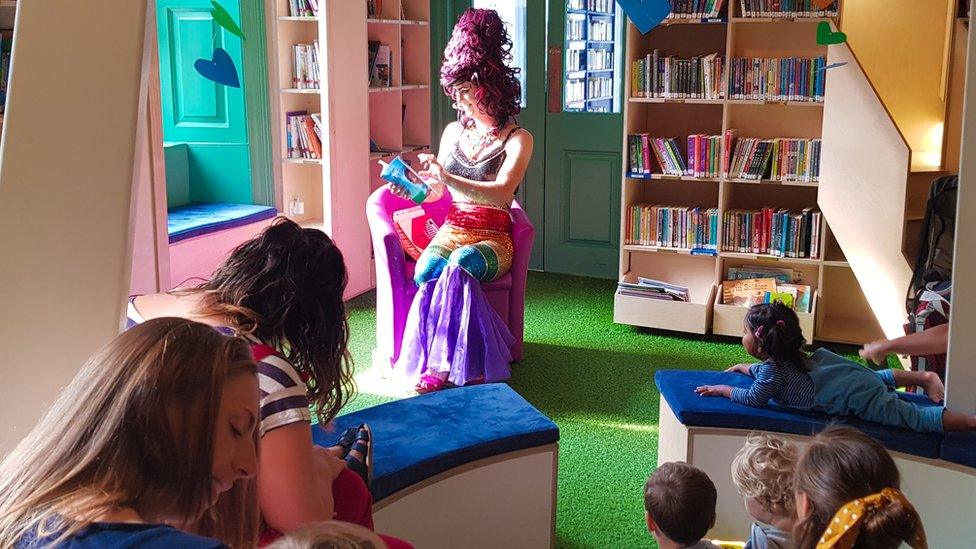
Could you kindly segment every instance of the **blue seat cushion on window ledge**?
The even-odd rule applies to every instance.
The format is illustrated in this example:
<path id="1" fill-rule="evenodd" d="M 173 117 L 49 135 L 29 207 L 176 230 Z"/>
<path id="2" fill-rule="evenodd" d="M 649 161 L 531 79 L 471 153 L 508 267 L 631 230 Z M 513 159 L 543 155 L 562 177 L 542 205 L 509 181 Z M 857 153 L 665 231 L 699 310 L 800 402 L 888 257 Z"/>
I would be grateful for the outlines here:
<path id="1" fill-rule="evenodd" d="M 537 447 L 557 442 L 559 438 L 558 427 L 506 384 L 486 384 L 444 390 L 375 406 L 340 416 L 335 419 L 335 431 L 328 432 L 318 425 L 312 427 L 314 444 L 326 447 L 331 446 L 345 429 L 365 423 L 369 424 L 373 435 L 374 464 L 372 496 L 377 501 L 440 473 L 470 462 L 519 450 Z"/>
<path id="2" fill-rule="evenodd" d="M 882 443 L 890 450 L 928 458 L 938 458 L 944 434 L 934 433 L 918 433 L 908 429 L 892 427 L 851 417 L 841 417 L 774 406 L 756 408 L 738 404 L 721 397 L 703 397 L 696 394 L 693 389 L 702 385 L 725 385 L 748 388 L 753 380 L 744 374 L 710 371 L 660 370 L 655 373 L 655 381 L 661 393 L 680 422 L 687 426 L 744 429 L 804 435 L 814 435 L 829 424 L 840 424 L 857 428 Z M 936 406 L 930 400 L 921 395 L 899 393 L 899 397 L 916 403 L 922 406 Z"/>
<path id="3" fill-rule="evenodd" d="M 168 227 L 169 243 L 173 243 L 190 238 L 249 224 L 275 217 L 277 213 L 276 209 L 270 206 L 222 203 L 201 203 L 197 202 L 173 208 L 168 211 Z"/>
<path id="4" fill-rule="evenodd" d="M 976 432 L 952 432 L 946 434 L 942 446 L 942 459 L 955 463 L 976 468 Z"/>

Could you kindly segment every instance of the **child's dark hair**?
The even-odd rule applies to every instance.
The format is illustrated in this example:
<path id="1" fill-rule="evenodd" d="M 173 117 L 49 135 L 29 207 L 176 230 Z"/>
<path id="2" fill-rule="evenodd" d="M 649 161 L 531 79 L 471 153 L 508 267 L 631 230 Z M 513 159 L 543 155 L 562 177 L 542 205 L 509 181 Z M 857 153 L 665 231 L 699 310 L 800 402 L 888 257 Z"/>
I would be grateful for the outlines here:
<path id="1" fill-rule="evenodd" d="M 660 465 L 645 483 L 644 496 L 645 509 L 662 533 L 670 539 L 684 546 L 697 544 L 715 524 L 717 492 L 713 483 L 703 471 L 689 464 L 680 462 L 670 462 Z"/>
<path id="2" fill-rule="evenodd" d="M 755 338 L 761 352 L 765 353 L 775 364 L 789 365 L 802 369 L 806 369 L 803 349 L 806 343 L 796 313 L 789 307 L 779 301 L 766 304 L 758 304 L 751 307 L 746 314 L 745 322 Z"/>
<path id="3" fill-rule="evenodd" d="M 326 234 L 319 230 L 304 228 L 282 216 L 258 236 L 236 248 L 208 281 L 195 288 L 206 292 L 206 307 L 234 319 L 236 329 L 252 334 L 284 355 L 306 380 L 308 399 L 322 425 L 331 421 L 354 394 L 351 358 L 347 349 L 349 331 L 342 297 L 347 283 L 347 273 L 341 251 Z"/>
<path id="4" fill-rule="evenodd" d="M 844 427 L 830 427 L 817 435 L 799 459 L 794 477 L 794 490 L 806 496 L 809 506 L 809 514 L 797 522 L 793 532 L 797 547 L 815 547 L 836 513 L 849 502 L 880 492 L 886 488 L 898 490 L 900 486 L 900 475 L 895 462 L 881 444 L 859 431 Z M 865 514 L 862 528 L 853 545 L 854 549 L 894 549 L 924 533 L 924 528 L 919 514 L 907 500 L 896 500 L 883 507 Z"/>

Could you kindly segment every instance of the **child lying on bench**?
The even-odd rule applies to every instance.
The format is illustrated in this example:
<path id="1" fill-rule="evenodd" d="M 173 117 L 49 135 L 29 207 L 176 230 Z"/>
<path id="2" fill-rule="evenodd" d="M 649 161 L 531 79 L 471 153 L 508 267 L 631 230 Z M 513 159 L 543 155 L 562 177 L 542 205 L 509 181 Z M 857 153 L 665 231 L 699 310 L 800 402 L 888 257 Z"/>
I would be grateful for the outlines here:
<path id="1" fill-rule="evenodd" d="M 749 354 L 763 362 L 755 364 L 738 364 L 726 370 L 751 376 L 755 380 L 749 389 L 735 388 L 725 385 L 709 385 L 695 388 L 700 396 L 723 396 L 737 403 L 755 407 L 764 407 L 772 400 L 778 405 L 797 409 L 817 411 L 833 415 L 849 415 L 891 426 L 908 428 L 920 432 L 934 432 L 976 430 L 976 416 L 954 412 L 939 406 L 921 407 L 899 398 L 894 390 L 898 386 L 915 385 L 923 387 L 930 399 L 937 403 L 944 399 L 944 385 L 935 373 L 885 369 L 875 372 L 822 348 L 808 355 L 803 350 L 805 343 L 797 316 L 793 310 L 779 302 L 756 305 L 749 309 L 744 321 L 743 345 Z"/>

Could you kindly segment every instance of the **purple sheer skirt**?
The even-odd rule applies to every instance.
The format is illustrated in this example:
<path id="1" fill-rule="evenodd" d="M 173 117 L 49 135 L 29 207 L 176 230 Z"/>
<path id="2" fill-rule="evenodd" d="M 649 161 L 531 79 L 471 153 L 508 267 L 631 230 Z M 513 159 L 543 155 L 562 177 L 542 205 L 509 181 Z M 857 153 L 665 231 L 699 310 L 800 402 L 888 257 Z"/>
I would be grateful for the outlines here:
<path id="1" fill-rule="evenodd" d="M 481 288 L 480 282 L 457 265 L 447 264 L 437 279 L 422 284 L 414 298 L 408 316 L 400 354 L 394 368 L 409 379 L 416 381 L 424 374 L 440 377 L 455 385 L 464 385 L 474 381 L 494 382 L 507 380 L 510 376 L 511 349 L 514 339 L 503 320 L 490 305 Z"/>

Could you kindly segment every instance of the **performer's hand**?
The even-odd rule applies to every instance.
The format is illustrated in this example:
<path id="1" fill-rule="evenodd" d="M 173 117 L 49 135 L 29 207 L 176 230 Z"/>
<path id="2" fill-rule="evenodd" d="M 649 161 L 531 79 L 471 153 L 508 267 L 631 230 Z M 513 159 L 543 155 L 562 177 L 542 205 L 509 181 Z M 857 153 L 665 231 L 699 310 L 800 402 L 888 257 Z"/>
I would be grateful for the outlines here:
<path id="1" fill-rule="evenodd" d="M 418 175 L 429 182 L 444 184 L 444 169 L 437 159 L 437 157 L 431 154 L 424 153 L 417 156 L 424 170 L 418 172 Z"/>

